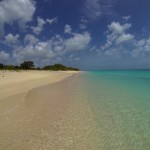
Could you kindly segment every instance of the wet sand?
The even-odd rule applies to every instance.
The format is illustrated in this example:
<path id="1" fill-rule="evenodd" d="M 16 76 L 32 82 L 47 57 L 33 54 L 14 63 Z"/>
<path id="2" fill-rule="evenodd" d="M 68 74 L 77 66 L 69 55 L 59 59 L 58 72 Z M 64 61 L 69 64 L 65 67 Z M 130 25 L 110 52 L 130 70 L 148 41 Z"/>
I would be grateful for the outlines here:
<path id="1" fill-rule="evenodd" d="M 6 95 L 0 98 L 0 148 L 2 150 L 66 150 L 98 150 L 98 127 L 97 125 L 91 109 L 87 101 L 82 99 L 82 95 L 78 97 L 78 93 L 79 83 L 81 83 L 80 75 L 73 75 L 72 77 L 68 77 L 71 75 L 66 75 L 62 81 L 62 74 L 61 77 L 60 82 L 48 84 L 46 77 L 42 78 L 37 87 L 37 83 L 39 80 L 32 81 L 34 88 L 30 89 L 26 80 L 25 84 L 28 91 L 21 90 L 20 88 L 20 93 L 16 93 L 15 95 L 7 96 Z M 17 83 L 19 84 L 13 89 L 17 90 L 17 86 L 20 86 L 21 83 Z M 5 91 L 10 90 L 6 88 Z M 61 75 L 59 74 L 57 78 Z M 0 91 L 1 93 L 3 90 Z"/>

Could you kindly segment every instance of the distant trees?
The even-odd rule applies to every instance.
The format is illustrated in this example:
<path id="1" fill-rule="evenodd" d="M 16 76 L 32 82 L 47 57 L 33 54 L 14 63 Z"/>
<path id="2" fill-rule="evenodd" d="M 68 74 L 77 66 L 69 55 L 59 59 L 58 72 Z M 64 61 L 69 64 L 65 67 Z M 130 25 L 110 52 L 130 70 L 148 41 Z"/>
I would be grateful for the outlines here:
<path id="1" fill-rule="evenodd" d="M 34 69 L 34 62 L 32 61 L 26 61 L 22 63 L 21 62 L 20 66 L 9 65 L 5 65 L 1 63 L 0 64 L 0 69 L 11 70 L 25 69 L 27 70 Z"/>
<path id="2" fill-rule="evenodd" d="M 16 68 L 12 65 L 5 65 L 4 69 L 5 68 L 7 70 L 14 70 Z"/>
<path id="3" fill-rule="evenodd" d="M 4 69 L 4 65 L 0 63 L 0 69 Z"/>
<path id="4" fill-rule="evenodd" d="M 66 71 L 70 70 L 79 71 L 79 69 L 65 66 L 61 64 L 56 64 L 52 65 L 46 66 L 42 69 L 46 70 L 50 70 L 57 71 L 61 70 L 62 71 Z"/>
<path id="5" fill-rule="evenodd" d="M 30 69 L 39 70 L 45 70 L 60 71 L 58 70 L 62 71 L 66 71 L 70 70 L 75 71 L 79 71 L 79 70 L 78 68 L 68 67 L 62 64 L 58 64 L 50 65 L 46 66 L 41 69 L 42 68 L 35 68 L 34 63 L 33 61 L 24 61 L 24 62 L 19 65 L 21 66 L 6 65 L 5 65 L 1 63 L 0 64 L 0 69 L 11 70 L 22 70 L 20 69 L 27 70 L 32 70 Z"/>
<path id="6" fill-rule="evenodd" d="M 29 70 L 34 68 L 34 62 L 32 61 L 27 61 L 23 62 L 21 65 L 20 63 L 20 68 L 23 69 Z"/>
<path id="7" fill-rule="evenodd" d="M 14 66 L 12 65 L 8 65 L 0 64 L 0 69 L 13 70 L 14 68 Z"/>

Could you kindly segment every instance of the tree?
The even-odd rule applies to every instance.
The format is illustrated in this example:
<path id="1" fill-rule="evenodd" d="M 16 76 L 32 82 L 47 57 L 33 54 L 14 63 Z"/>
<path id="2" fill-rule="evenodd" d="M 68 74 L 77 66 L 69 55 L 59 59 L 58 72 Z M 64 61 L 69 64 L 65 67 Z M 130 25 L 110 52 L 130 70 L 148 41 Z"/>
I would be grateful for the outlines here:
<path id="1" fill-rule="evenodd" d="M 3 67 L 7 70 L 14 70 L 16 68 L 12 65 L 6 65 Z"/>
<path id="2" fill-rule="evenodd" d="M 14 66 L 14 70 L 15 68 L 16 70 L 20 69 L 20 66 L 16 66 L 18 65 Z"/>
<path id="3" fill-rule="evenodd" d="M 0 63 L 0 69 L 4 69 L 4 65 Z"/>
<path id="4" fill-rule="evenodd" d="M 34 62 L 32 61 L 27 61 L 23 62 L 21 65 L 20 63 L 20 68 L 25 69 L 29 70 L 27 69 L 33 69 L 34 67 Z"/>
<path id="5" fill-rule="evenodd" d="M 72 70 L 75 71 L 79 71 L 79 69 L 65 66 L 61 64 L 56 64 L 52 65 L 46 66 L 42 69 L 46 70 L 50 70 L 57 71 L 61 70 L 62 71 Z"/>
<path id="6" fill-rule="evenodd" d="M 43 70 L 52 70 L 52 66 L 50 65 L 48 66 L 43 67 Z"/>

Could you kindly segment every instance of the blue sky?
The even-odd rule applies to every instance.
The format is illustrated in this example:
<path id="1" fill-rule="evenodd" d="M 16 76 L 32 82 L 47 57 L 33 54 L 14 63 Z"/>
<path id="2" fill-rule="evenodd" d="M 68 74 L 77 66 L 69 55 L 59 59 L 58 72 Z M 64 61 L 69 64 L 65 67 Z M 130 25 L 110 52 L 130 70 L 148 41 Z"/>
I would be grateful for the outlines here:
<path id="1" fill-rule="evenodd" d="M 40 1 L 34 0 L 0 0 L 0 62 L 7 64 L 19 64 L 26 60 L 33 60 L 37 66 L 43 66 L 56 63 L 62 63 L 69 66 L 78 67 L 84 70 L 111 69 L 142 69 L 150 68 L 150 15 L 149 17 L 150 9 L 149 10 L 150 0 L 73 0 L 44 0 Z"/>

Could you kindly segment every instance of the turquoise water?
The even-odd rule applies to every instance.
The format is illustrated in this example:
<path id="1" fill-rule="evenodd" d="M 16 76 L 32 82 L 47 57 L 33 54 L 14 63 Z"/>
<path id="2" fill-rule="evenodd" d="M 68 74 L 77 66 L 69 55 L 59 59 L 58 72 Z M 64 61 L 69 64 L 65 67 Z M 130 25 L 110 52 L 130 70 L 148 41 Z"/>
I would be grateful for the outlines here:
<path id="1" fill-rule="evenodd" d="M 106 150 L 150 150 L 150 71 L 144 70 L 130 70 L 128 71 L 95 71 L 87 72 L 83 74 L 84 80 L 82 87 L 86 92 L 88 99 L 89 104 L 95 117 L 96 122 L 98 123 L 99 141 L 100 145 L 99 149 Z"/>

